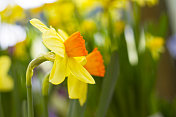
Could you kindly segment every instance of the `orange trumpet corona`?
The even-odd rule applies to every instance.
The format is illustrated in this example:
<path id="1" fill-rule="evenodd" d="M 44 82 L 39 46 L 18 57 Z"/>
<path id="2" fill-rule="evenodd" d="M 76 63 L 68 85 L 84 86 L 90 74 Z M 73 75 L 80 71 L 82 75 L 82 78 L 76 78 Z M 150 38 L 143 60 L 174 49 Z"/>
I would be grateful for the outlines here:
<path id="1" fill-rule="evenodd" d="M 85 56 L 89 53 L 88 52 L 86 49 L 85 45 L 85 41 L 81 35 L 80 32 L 76 32 L 72 34 L 64 43 L 66 52 L 68 56 L 68 57 L 72 57 Z"/>
<path id="2" fill-rule="evenodd" d="M 87 62 L 84 66 L 91 75 L 97 76 L 104 77 L 105 71 L 105 67 L 103 63 L 104 62 L 101 54 L 96 47 L 90 54 L 86 56 Z"/>

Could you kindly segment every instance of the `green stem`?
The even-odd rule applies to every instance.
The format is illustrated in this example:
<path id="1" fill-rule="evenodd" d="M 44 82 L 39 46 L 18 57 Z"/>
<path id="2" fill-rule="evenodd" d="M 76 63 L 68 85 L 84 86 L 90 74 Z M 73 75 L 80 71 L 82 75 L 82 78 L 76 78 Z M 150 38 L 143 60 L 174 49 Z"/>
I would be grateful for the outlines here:
<path id="1" fill-rule="evenodd" d="M 20 104 L 19 93 L 20 93 L 18 89 L 19 83 L 18 81 L 19 79 L 17 71 L 16 73 L 17 69 L 16 62 L 14 61 L 12 61 L 14 65 L 12 67 L 12 71 L 13 75 L 12 73 L 14 80 L 14 89 L 12 93 L 13 101 L 12 107 L 13 107 L 12 113 L 13 117 L 17 117 L 21 116 L 20 113 L 21 112 L 20 109 Z"/>
<path id="2" fill-rule="evenodd" d="M 86 103 L 82 106 L 80 106 L 80 104 L 78 100 L 74 99 L 75 100 L 70 100 L 69 109 L 68 113 L 68 117 L 84 117 L 85 110 L 87 105 Z"/>
<path id="3" fill-rule="evenodd" d="M 42 88 L 42 95 L 44 96 L 48 96 L 49 82 L 49 78 L 50 74 L 46 75 L 43 81 Z"/>
<path id="4" fill-rule="evenodd" d="M 34 115 L 33 109 L 32 94 L 32 86 L 31 81 L 33 74 L 33 69 L 42 63 L 46 61 L 54 61 L 55 57 L 56 56 L 52 53 L 50 52 L 37 58 L 31 61 L 28 66 L 26 73 L 26 82 L 27 92 L 27 96 L 28 112 L 28 117 L 32 117 L 34 116 L 33 113 Z"/>
<path id="5" fill-rule="evenodd" d="M 27 117 L 27 104 L 25 99 L 22 103 L 22 117 Z"/>
<path id="6" fill-rule="evenodd" d="M 113 95 L 116 84 L 116 83 L 118 76 L 118 72 L 119 74 L 118 69 L 119 69 L 118 66 L 119 66 L 118 63 L 118 56 L 116 51 L 114 52 L 113 53 L 111 59 L 111 61 L 109 65 L 106 73 L 107 73 L 103 81 L 102 89 L 100 97 L 100 101 L 97 109 L 96 117 L 105 117 L 106 115 L 106 113 L 108 109 L 111 99 Z"/>
<path id="7" fill-rule="evenodd" d="M 48 117 L 48 95 L 44 95 L 46 96 L 43 96 L 44 100 L 44 117 Z"/>
<path id="8" fill-rule="evenodd" d="M 33 108 L 32 98 L 32 94 L 31 87 L 27 87 L 27 95 L 28 109 L 28 117 L 34 117 Z"/>
<path id="9" fill-rule="evenodd" d="M 48 117 L 48 96 L 49 82 L 49 78 L 50 74 L 49 74 L 44 78 L 42 86 L 42 92 L 44 103 L 44 117 Z"/>
<path id="10" fill-rule="evenodd" d="M 68 113 L 67 117 L 76 117 L 77 114 L 76 113 L 75 106 L 76 108 L 76 100 L 74 99 L 75 100 L 70 100 Z"/>
<path id="11" fill-rule="evenodd" d="M 31 61 L 28 66 L 26 73 L 26 85 L 27 87 L 31 87 L 31 81 L 33 74 L 33 69 L 42 63 L 46 61 L 54 61 L 55 57 L 56 56 L 52 53 L 50 52 L 37 58 Z"/>
<path id="12" fill-rule="evenodd" d="M 0 92 L 0 117 L 4 117 L 3 105 L 2 104 L 2 97 L 1 96 L 2 94 Z"/>

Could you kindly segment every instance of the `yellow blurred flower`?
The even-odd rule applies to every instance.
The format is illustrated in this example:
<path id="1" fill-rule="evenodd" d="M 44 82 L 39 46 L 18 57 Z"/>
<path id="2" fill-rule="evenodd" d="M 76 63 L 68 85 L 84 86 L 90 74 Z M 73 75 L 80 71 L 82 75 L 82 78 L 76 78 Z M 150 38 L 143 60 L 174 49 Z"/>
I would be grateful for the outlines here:
<path id="1" fill-rule="evenodd" d="M 96 30 L 96 25 L 94 21 L 90 19 L 86 20 L 84 20 L 81 25 L 81 30 L 88 33 L 88 32 L 92 32 Z"/>
<path id="2" fill-rule="evenodd" d="M 13 88 L 14 83 L 13 82 L 12 78 L 8 75 L 8 71 L 10 67 L 11 63 L 11 61 L 9 57 L 7 56 L 1 56 L 0 59 L 0 92 L 4 92 L 11 91 Z"/>
<path id="3" fill-rule="evenodd" d="M 42 22 L 36 19 L 32 19 L 30 22 L 31 24 L 40 30 L 43 34 L 42 36 L 44 45 L 49 49 L 55 53 L 55 59 L 53 67 L 50 74 L 49 81 L 53 84 L 58 84 L 62 83 L 65 79 L 66 76 L 73 76 L 79 80 L 85 83 L 95 84 L 95 82 L 91 75 L 89 73 L 80 63 L 76 61 L 75 57 L 79 57 L 87 55 L 87 51 L 85 47 L 85 41 L 78 31 L 67 38 L 65 34 L 63 37 L 63 33 L 57 33 L 54 28 L 50 27 L 51 28 L 46 27 Z"/>
<path id="4" fill-rule="evenodd" d="M 150 6 L 154 6 L 154 5 L 158 4 L 158 0 L 133 0 L 131 1 L 138 3 L 141 7 L 142 5 L 142 7 L 146 5 Z"/>
<path id="5" fill-rule="evenodd" d="M 44 5 L 39 7 L 31 9 L 30 8 L 30 12 L 33 14 L 37 14 L 43 11 Z"/>
<path id="6" fill-rule="evenodd" d="M 126 8 L 127 4 L 128 4 L 129 0 L 102 0 L 101 3 L 103 7 L 104 5 L 104 8 Z"/>
<path id="7" fill-rule="evenodd" d="M 20 59 L 26 59 L 27 55 L 26 50 L 26 41 L 21 41 L 23 42 L 19 42 L 15 45 L 14 52 L 14 56 Z"/>
<path id="8" fill-rule="evenodd" d="M 126 6 L 126 3 L 130 0 L 74 0 L 79 6 L 84 7 L 89 7 L 95 5 L 95 6 L 100 5 L 104 6 L 104 8 L 111 7 L 122 8 Z"/>
<path id="9" fill-rule="evenodd" d="M 114 25 L 115 30 L 114 28 L 116 34 L 119 35 L 124 31 L 125 26 L 125 22 L 123 21 L 116 21 Z"/>
<path id="10" fill-rule="evenodd" d="M 149 35 L 147 35 L 146 38 L 146 46 L 151 52 L 152 56 L 154 59 L 158 59 L 159 58 L 159 54 L 164 51 L 164 39 L 161 37 L 156 37 Z"/>
<path id="11" fill-rule="evenodd" d="M 15 23 L 17 21 L 21 20 L 25 18 L 25 14 L 23 8 L 21 8 L 21 7 L 17 5 L 13 6 L 9 5 L 7 8 L 0 12 L 1 20 L 2 22 Z"/>
<path id="12" fill-rule="evenodd" d="M 99 5 L 99 1 L 101 0 L 73 0 L 73 1 L 77 6 L 83 10 L 85 10 L 91 7 L 95 7 L 93 6 L 97 5 L 95 6 Z"/>
<path id="13" fill-rule="evenodd" d="M 104 8 L 104 9 L 119 8 L 125 8 L 129 0 L 73 0 L 76 4 L 81 10 L 89 12 L 90 10 L 100 6 Z"/>
<path id="14" fill-rule="evenodd" d="M 49 24 L 54 26 L 56 27 L 60 26 L 58 27 L 62 26 L 60 25 L 72 21 L 74 12 L 74 5 L 70 2 L 54 2 L 56 3 L 47 4 L 43 7 L 44 11 L 44 14 L 48 17 L 49 23 Z"/>

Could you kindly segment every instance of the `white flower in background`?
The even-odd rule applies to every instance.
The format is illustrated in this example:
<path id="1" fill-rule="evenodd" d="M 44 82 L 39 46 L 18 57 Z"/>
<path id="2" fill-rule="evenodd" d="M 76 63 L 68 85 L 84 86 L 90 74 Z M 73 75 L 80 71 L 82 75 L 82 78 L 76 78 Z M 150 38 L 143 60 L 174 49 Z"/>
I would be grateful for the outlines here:
<path id="1" fill-rule="evenodd" d="M 1 24 L 0 25 L 0 47 L 3 49 L 5 49 L 9 47 L 9 46 L 13 46 L 17 43 L 25 40 L 26 36 L 26 34 L 25 30 L 22 26 L 9 24 L 3 23 Z"/>
<path id="2" fill-rule="evenodd" d="M 138 58 L 137 51 L 135 43 L 135 39 L 133 30 L 131 26 L 127 25 L 125 28 L 125 38 L 127 45 L 128 55 L 129 61 L 131 65 L 137 65 L 138 63 Z"/>
<path id="3" fill-rule="evenodd" d="M 31 51 L 30 49 L 31 54 L 30 52 L 32 59 L 33 59 L 38 57 L 42 55 L 43 54 L 47 53 L 48 51 L 41 41 L 42 39 L 39 37 L 35 38 L 32 42 Z"/>
<path id="4" fill-rule="evenodd" d="M 15 5 L 15 1 L 13 0 L 0 0 L 0 11 L 2 11 L 9 5 Z"/>
<path id="5" fill-rule="evenodd" d="M 8 5 L 18 5 L 25 9 L 35 8 L 41 6 L 46 3 L 52 3 L 56 1 L 57 0 L 0 0 L 0 11 L 4 10 Z"/>
<path id="6" fill-rule="evenodd" d="M 17 4 L 23 8 L 26 9 L 35 8 L 41 6 L 46 3 L 52 3 L 56 1 L 57 0 L 14 0 L 16 1 L 16 5 Z"/>

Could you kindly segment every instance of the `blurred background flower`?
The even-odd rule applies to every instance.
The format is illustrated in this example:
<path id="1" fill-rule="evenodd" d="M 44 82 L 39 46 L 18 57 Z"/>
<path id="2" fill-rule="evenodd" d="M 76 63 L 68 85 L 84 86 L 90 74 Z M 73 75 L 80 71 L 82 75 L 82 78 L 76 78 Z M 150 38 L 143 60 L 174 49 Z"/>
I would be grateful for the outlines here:
<path id="1" fill-rule="evenodd" d="M 176 91 L 176 76 L 175 72 L 176 68 L 175 59 L 176 58 L 175 37 L 176 29 L 175 0 L 29 0 L 0 0 L 0 91 L 0 117 L 27 117 L 26 75 L 26 70 L 28 65 L 31 60 L 50 51 L 42 43 L 42 34 L 28 22 L 33 18 L 39 19 L 48 26 L 52 25 L 56 32 L 64 37 L 78 31 L 81 33 L 85 40 L 85 46 L 89 53 L 98 48 L 104 61 L 105 67 L 105 73 L 104 78 L 98 78 L 99 75 L 93 76 L 96 83 L 95 85 L 88 85 L 84 95 L 87 99 L 84 105 L 80 106 L 78 99 L 69 99 L 67 88 L 67 80 L 57 86 L 50 84 L 48 94 L 48 107 L 49 117 L 63 117 L 67 116 L 72 117 L 102 117 L 106 116 L 111 117 L 153 117 L 157 116 L 166 117 L 176 117 L 176 99 L 175 101 Z M 34 116 L 39 117 L 47 117 L 45 114 L 44 98 L 41 93 L 42 81 L 47 74 L 51 72 L 53 62 L 46 62 L 34 69 L 34 74 L 32 82 L 33 86 L 33 94 Z M 89 65 L 90 68 L 100 63 L 96 60 Z M 91 73 L 93 73 L 98 69 L 92 69 Z M 77 87 L 81 87 L 79 84 Z"/>
<path id="2" fill-rule="evenodd" d="M 0 64 L 1 68 L 0 73 L 0 82 L 1 80 L 0 85 L 0 91 L 2 92 L 11 91 L 13 88 L 14 83 L 13 82 L 12 78 L 8 75 L 8 71 L 10 67 L 11 63 L 11 61 L 9 57 L 7 56 L 1 56 L 0 59 Z"/>

